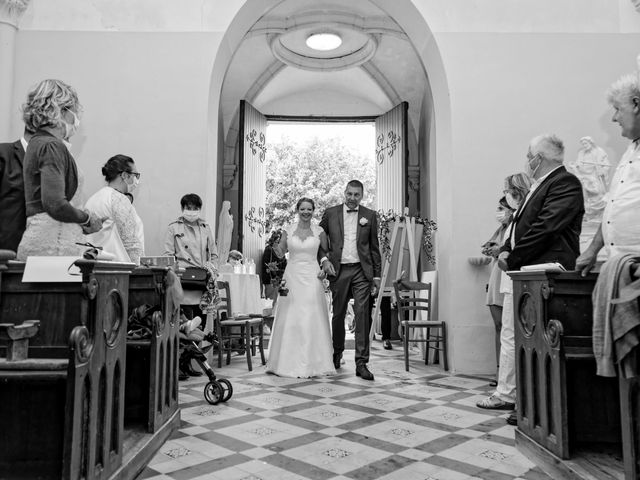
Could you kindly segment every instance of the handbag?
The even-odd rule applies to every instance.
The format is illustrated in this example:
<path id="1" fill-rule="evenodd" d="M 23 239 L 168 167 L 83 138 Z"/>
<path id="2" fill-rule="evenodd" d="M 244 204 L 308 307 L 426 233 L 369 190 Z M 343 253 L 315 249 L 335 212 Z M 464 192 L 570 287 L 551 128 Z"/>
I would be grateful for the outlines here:
<path id="1" fill-rule="evenodd" d="M 205 289 L 206 285 L 207 277 L 207 270 L 203 268 L 197 267 L 186 267 L 186 268 L 181 277 L 181 283 L 183 288 Z"/>

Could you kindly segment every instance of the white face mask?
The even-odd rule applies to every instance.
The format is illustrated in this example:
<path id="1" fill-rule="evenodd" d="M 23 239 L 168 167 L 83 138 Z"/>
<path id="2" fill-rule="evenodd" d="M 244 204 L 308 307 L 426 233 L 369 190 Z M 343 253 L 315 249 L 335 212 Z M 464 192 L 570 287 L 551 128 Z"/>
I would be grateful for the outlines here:
<path id="1" fill-rule="evenodd" d="M 533 162 L 535 162 L 536 156 L 535 156 L 529 160 L 529 158 L 525 163 L 525 172 L 530 178 L 534 179 L 535 174 L 541 165 L 542 161 L 542 157 L 541 157 L 537 155 L 538 159 L 538 162 L 534 169 L 532 165 Z"/>
<path id="2" fill-rule="evenodd" d="M 73 124 L 70 124 L 63 120 L 65 129 L 65 135 L 64 140 L 69 140 L 77 131 L 80 125 L 80 121 L 78 117 L 73 111 L 69 110 L 69 112 L 73 115 L 74 119 L 74 120 Z"/>
<path id="3" fill-rule="evenodd" d="M 200 214 L 201 210 L 183 210 L 183 215 L 184 219 L 190 222 L 195 222 L 200 216 Z"/>
<path id="4" fill-rule="evenodd" d="M 502 223 L 506 217 L 506 212 L 503 210 L 498 210 L 500 211 L 496 211 L 495 217 L 498 222 Z"/>
<path id="5" fill-rule="evenodd" d="M 124 181 L 126 185 L 127 193 L 133 193 L 137 188 L 139 184 L 139 180 L 137 177 L 133 176 L 129 176 L 128 180 L 126 178 Z M 129 179 L 131 183 L 128 181 Z"/>
<path id="6" fill-rule="evenodd" d="M 507 203 L 513 210 L 517 210 L 519 206 L 520 202 L 521 201 L 516 200 L 514 196 L 510 193 L 509 192 L 505 194 L 505 198 Z"/>

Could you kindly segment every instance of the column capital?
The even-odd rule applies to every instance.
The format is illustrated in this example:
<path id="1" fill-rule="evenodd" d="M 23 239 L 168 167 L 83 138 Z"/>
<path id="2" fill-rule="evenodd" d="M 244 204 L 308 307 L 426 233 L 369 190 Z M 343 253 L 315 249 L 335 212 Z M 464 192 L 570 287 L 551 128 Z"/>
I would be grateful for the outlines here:
<path id="1" fill-rule="evenodd" d="M 5 23 L 17 28 L 20 18 L 27 8 L 29 4 L 30 0 L 0 0 L 0 23 Z"/>

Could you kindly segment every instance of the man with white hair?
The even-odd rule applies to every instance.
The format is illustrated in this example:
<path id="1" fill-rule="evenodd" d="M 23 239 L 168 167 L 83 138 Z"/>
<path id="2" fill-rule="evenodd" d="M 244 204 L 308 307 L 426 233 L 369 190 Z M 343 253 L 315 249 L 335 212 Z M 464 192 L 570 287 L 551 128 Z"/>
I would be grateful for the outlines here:
<path id="1" fill-rule="evenodd" d="M 629 74 L 620 78 L 607 90 L 607 100 L 614 110 L 612 121 L 620 125 L 622 136 L 632 141 L 616 168 L 611 181 L 600 227 L 591 243 L 578 259 L 576 267 L 585 275 L 594 267 L 599 252 L 604 245 L 607 258 L 624 253 L 640 254 L 640 87 L 638 75 Z"/>
<path id="2" fill-rule="evenodd" d="M 525 168 L 528 175 L 534 179 L 531 189 L 514 215 L 510 238 L 506 241 L 498 258 L 498 265 L 503 271 L 520 269 L 524 265 L 558 262 L 567 270 L 572 270 L 579 253 L 579 239 L 584 211 L 583 191 L 580 181 L 563 167 L 564 143 L 554 134 L 536 136 L 530 143 Z M 479 408 L 511 410 L 515 408 L 516 382 L 513 301 L 512 296 L 505 296 L 499 367 L 497 389 L 491 396 L 477 403 Z M 514 411 L 507 420 L 509 424 L 516 425 L 517 419 Z"/>

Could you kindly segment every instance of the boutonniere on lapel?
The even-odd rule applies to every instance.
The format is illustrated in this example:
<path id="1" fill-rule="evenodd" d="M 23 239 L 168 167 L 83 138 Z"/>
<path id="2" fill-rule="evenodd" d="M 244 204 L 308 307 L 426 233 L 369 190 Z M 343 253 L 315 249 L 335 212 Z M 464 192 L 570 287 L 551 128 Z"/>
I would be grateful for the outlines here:
<path id="1" fill-rule="evenodd" d="M 367 225 L 369 222 L 365 217 L 361 217 L 359 220 L 360 225 L 363 226 Z"/>

